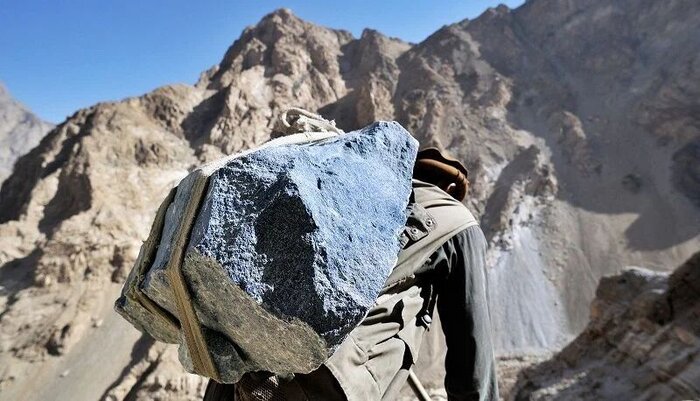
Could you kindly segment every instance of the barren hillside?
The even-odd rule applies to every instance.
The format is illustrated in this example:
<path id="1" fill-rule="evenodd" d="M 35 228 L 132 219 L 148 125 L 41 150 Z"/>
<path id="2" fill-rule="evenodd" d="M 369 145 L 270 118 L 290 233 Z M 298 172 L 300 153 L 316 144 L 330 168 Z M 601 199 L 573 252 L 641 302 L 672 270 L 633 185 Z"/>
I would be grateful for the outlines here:
<path id="1" fill-rule="evenodd" d="M 51 131 L 32 152 L 21 158 L 0 192 L 0 388 L 0 400 L 195 399 L 203 390 L 201 379 L 182 372 L 173 349 L 142 336 L 112 311 L 112 304 L 146 234 L 157 207 L 169 189 L 195 165 L 267 141 L 275 117 L 286 107 L 297 106 L 318 111 L 348 131 L 379 119 L 396 119 L 425 145 L 441 145 L 469 164 L 473 186 L 467 205 L 479 215 L 490 244 L 488 276 L 497 349 L 503 358 L 545 354 L 559 349 L 584 329 L 599 278 L 633 264 L 662 272 L 679 265 L 700 247 L 700 3 L 692 0 L 532 0 L 514 11 L 500 6 L 475 19 L 444 27 L 419 44 L 409 44 L 368 29 L 360 37 L 300 20 L 288 10 L 278 10 L 243 32 L 216 66 L 203 73 L 195 85 L 170 85 L 141 96 L 82 109 Z M 439 374 L 425 368 L 419 372 L 432 388 L 440 385 Z M 422 364 L 441 350 L 437 342 L 426 349 Z"/>

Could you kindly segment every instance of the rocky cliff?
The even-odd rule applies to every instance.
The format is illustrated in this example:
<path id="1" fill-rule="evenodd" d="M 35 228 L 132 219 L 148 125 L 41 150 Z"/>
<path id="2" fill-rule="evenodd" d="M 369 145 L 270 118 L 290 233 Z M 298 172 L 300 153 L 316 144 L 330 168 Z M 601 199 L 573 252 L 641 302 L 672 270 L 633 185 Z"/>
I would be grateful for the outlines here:
<path id="1" fill-rule="evenodd" d="M 591 309 L 591 321 L 582 334 L 551 360 L 521 372 L 512 398 L 518 400 L 534 400 L 555 399 L 559 400 L 644 399 L 663 400 L 696 399 L 700 393 L 700 293 L 700 253 L 698 253 L 671 274 L 655 272 L 639 268 L 631 268 L 617 275 L 602 279 Z"/>
<path id="2" fill-rule="evenodd" d="M 379 119 L 396 119 L 424 145 L 442 146 L 469 164 L 473 185 L 467 204 L 479 216 L 490 244 L 488 273 L 496 346 L 503 359 L 554 352 L 586 327 L 589 306 L 600 278 L 634 264 L 663 272 L 687 259 L 700 245 L 700 3 L 690 0 L 582 0 L 532 0 L 514 11 L 502 6 L 488 10 L 478 18 L 444 27 L 419 44 L 409 44 L 366 29 L 359 39 L 344 31 L 328 29 L 301 20 L 287 10 L 276 11 L 242 33 L 217 65 L 203 73 L 196 84 L 165 86 L 145 95 L 82 109 L 51 131 L 38 146 L 20 160 L 0 191 L 0 399 L 196 399 L 203 390 L 201 379 L 184 373 L 176 361 L 175 350 L 141 336 L 112 312 L 112 304 L 162 198 L 195 165 L 267 141 L 276 116 L 287 106 L 301 106 L 335 119 L 346 131 Z M 430 387 L 440 387 L 439 375 L 426 368 L 420 374 Z M 437 341 L 421 358 L 425 364 L 444 351 Z"/>
<path id="3" fill-rule="evenodd" d="M 0 185 L 12 171 L 15 161 L 39 143 L 40 139 L 53 127 L 53 125 L 43 121 L 30 112 L 27 108 L 12 98 L 6 87 L 0 82 Z"/>

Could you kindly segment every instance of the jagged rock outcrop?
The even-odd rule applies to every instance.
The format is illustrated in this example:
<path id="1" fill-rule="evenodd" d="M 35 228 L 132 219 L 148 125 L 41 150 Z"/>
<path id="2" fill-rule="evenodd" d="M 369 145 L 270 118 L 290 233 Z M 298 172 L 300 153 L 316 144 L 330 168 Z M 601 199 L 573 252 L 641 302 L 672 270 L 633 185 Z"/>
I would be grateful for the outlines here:
<path id="1" fill-rule="evenodd" d="M 41 120 L 33 114 L 24 106 L 13 99 L 4 85 L 0 82 L 0 185 L 12 171 L 15 161 L 39 143 L 40 139 L 54 126 Z"/>
<path id="2" fill-rule="evenodd" d="M 671 274 L 656 272 L 640 268 L 630 268 L 617 275 L 603 278 L 597 290 L 596 297 L 591 307 L 591 321 L 581 335 L 550 360 L 522 371 L 510 398 L 517 400 L 598 400 L 643 399 L 666 400 L 697 399 L 700 395 L 700 253 L 697 253 Z"/>
<path id="3" fill-rule="evenodd" d="M 172 367 L 174 349 L 147 344 L 111 310 L 111 303 L 135 258 L 158 205 L 172 186 L 198 164 L 265 142 L 280 110 L 292 105 L 318 111 L 348 132 L 376 118 L 396 119 L 424 145 L 441 145 L 468 164 L 472 186 L 467 205 L 482 218 L 490 239 L 488 279 L 496 346 L 501 357 L 536 355 L 558 349 L 587 326 L 588 310 L 600 277 L 619 272 L 623 266 L 640 265 L 663 271 L 680 264 L 700 247 L 700 209 L 697 204 L 698 93 L 700 89 L 700 3 L 692 0 L 581 0 L 530 0 L 514 11 L 500 5 L 477 18 L 443 27 L 421 43 L 410 45 L 368 29 L 360 38 L 300 20 L 288 10 L 278 10 L 243 32 L 218 65 L 205 72 L 195 85 L 165 86 L 145 95 L 82 109 L 51 131 L 37 147 L 21 158 L 0 192 L 0 399 L 95 399 L 103 396 L 196 399 L 203 389 L 198 379 Z M 418 370 L 430 388 L 440 387 L 439 362 L 436 369 Z M 423 362 L 440 355 L 443 349 L 439 343 L 421 348 Z M 88 369 L 84 358 L 101 360 L 101 370 Z"/>

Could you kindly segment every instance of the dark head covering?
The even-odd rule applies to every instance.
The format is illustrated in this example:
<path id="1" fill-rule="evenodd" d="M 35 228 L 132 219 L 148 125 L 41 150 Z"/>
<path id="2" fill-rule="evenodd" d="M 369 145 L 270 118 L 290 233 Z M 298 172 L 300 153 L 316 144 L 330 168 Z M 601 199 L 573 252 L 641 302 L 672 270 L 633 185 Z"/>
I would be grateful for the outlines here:
<path id="1" fill-rule="evenodd" d="M 417 159 L 414 168 L 414 178 L 436 185 L 444 190 L 453 182 L 456 186 L 455 190 L 450 193 L 457 200 L 462 201 L 466 196 L 469 185 L 468 176 L 468 171 L 464 165 L 458 160 L 454 158 L 434 147 L 430 147 L 418 152 Z"/>

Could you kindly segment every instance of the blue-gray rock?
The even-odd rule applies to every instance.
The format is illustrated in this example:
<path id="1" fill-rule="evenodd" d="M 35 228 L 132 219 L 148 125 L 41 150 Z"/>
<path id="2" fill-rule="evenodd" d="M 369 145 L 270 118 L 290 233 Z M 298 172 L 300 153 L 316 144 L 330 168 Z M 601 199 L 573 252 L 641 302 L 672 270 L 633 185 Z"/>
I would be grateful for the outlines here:
<path id="1" fill-rule="evenodd" d="M 269 146 L 231 159 L 200 176 L 209 176 L 207 190 L 192 229 L 181 267 L 212 358 L 223 382 L 236 382 L 244 372 L 263 370 L 282 375 L 310 372 L 319 366 L 361 321 L 376 299 L 395 262 L 400 248 L 398 237 L 406 222 L 405 211 L 411 191 L 411 176 L 418 144 L 398 123 L 379 122 L 361 130 L 310 143 Z M 187 224 L 177 224 L 180 214 L 199 199 L 192 188 L 201 187 L 201 178 L 192 177 L 184 179 L 165 215 L 159 248 L 151 251 L 153 261 L 141 284 L 133 284 L 162 308 L 174 316 L 178 314 L 165 270 L 173 251 L 174 238 L 180 237 Z M 123 296 L 116 308 L 138 327 L 161 339 L 172 341 L 172 328 L 164 329 L 156 322 L 140 322 L 148 313 L 138 304 Z M 193 370 L 186 346 L 180 346 L 180 358 L 186 369 Z M 181 334 L 177 342 L 186 344 Z"/>
<path id="2" fill-rule="evenodd" d="M 398 237 L 406 222 L 405 210 L 411 192 L 411 175 L 418 144 L 398 123 L 377 123 L 364 129 L 311 144 L 270 147 L 233 160 L 212 175 L 207 195 L 195 223 L 185 261 L 184 272 L 197 299 L 196 306 L 207 326 L 230 337 L 242 353 L 258 365 L 242 367 L 232 358 L 226 367 L 218 357 L 220 371 L 239 373 L 249 369 L 289 373 L 315 369 L 363 318 L 376 299 L 395 262 L 400 247 Z M 244 309 L 235 303 L 219 302 L 223 298 L 230 300 L 247 297 L 253 300 Z M 210 274 L 211 269 L 225 272 L 225 280 Z"/>

